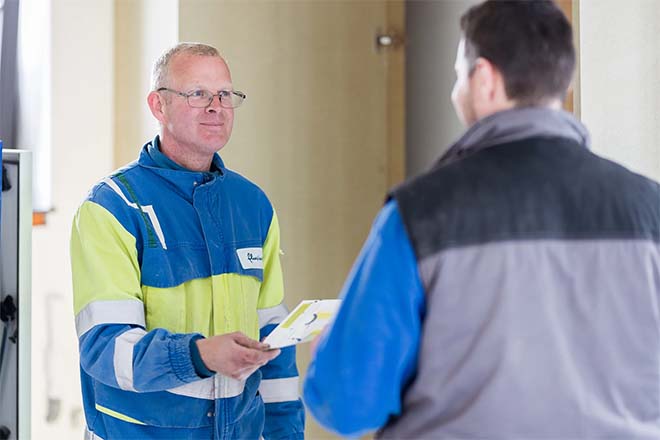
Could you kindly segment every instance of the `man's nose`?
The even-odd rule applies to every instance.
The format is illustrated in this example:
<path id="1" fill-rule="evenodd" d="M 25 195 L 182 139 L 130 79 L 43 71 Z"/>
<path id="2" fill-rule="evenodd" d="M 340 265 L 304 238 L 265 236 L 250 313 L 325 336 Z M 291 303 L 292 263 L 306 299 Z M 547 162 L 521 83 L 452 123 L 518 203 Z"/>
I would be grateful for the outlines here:
<path id="1" fill-rule="evenodd" d="M 208 106 L 206 107 L 206 111 L 219 112 L 220 112 L 222 108 L 221 103 L 221 99 L 219 94 L 217 94 L 212 96 L 212 99 Z"/>

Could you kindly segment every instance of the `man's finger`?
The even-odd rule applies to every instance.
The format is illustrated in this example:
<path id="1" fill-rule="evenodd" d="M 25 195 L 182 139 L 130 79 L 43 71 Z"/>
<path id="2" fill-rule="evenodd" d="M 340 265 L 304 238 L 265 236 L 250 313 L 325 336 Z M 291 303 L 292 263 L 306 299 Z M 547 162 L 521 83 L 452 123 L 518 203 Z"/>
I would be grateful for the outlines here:
<path id="1" fill-rule="evenodd" d="M 269 345 L 260 342 L 252 339 L 241 333 L 237 333 L 234 338 L 235 342 L 244 347 L 262 351 L 268 349 Z"/>
<path id="2" fill-rule="evenodd" d="M 281 351 L 279 348 L 275 348 L 277 349 L 271 349 L 265 352 L 268 356 L 268 360 L 266 361 L 269 361 L 275 358 L 280 355 Z"/>
<path id="3" fill-rule="evenodd" d="M 277 354 L 274 354 L 270 351 L 264 351 L 252 348 L 245 347 L 237 344 L 235 348 L 234 356 L 238 367 L 241 368 L 259 367 L 274 358 Z"/>

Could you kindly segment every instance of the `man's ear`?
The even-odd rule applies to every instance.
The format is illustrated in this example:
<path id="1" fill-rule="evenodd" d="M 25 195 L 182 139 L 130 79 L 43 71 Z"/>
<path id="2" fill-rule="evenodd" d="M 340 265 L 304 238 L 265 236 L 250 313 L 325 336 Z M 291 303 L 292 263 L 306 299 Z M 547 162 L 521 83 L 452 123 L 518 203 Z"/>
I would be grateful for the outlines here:
<path id="1" fill-rule="evenodd" d="M 516 103 L 509 99 L 506 92 L 506 87 L 504 77 L 499 69 L 489 61 L 483 58 L 478 58 L 475 62 L 475 64 L 471 79 L 471 88 L 473 91 L 473 97 L 475 109 L 479 118 L 487 116 L 495 112 L 514 107 Z"/>
<path id="2" fill-rule="evenodd" d="M 497 95 L 497 87 L 499 72 L 489 61 L 484 58 L 479 57 L 475 61 L 471 77 L 472 87 L 473 93 L 476 93 L 480 102 L 487 103 L 492 101 Z"/>
<path id="3" fill-rule="evenodd" d="M 165 104 L 164 98 L 156 91 L 151 91 L 147 97 L 147 102 L 150 110 L 152 114 L 159 122 L 164 123 L 164 110 L 163 108 Z"/>

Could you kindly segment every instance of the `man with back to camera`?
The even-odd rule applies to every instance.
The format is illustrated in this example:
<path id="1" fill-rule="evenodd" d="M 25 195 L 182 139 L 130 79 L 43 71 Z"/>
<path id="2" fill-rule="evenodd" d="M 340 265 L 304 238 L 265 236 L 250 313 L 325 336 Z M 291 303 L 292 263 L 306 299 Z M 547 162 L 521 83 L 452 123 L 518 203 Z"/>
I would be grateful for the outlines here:
<path id="1" fill-rule="evenodd" d="M 197 43 L 181 43 L 165 52 L 155 63 L 147 104 L 160 126 L 160 133 L 143 147 L 138 159 L 94 186 L 78 210 L 73 223 L 71 246 L 76 326 L 79 339 L 82 388 L 88 439 L 259 439 L 303 439 L 304 414 L 298 391 L 295 349 L 269 350 L 260 340 L 288 313 L 283 303 L 283 287 L 279 253 L 279 228 L 275 212 L 265 194 L 249 180 L 226 168 L 217 152 L 229 141 L 235 109 L 245 100 L 244 93 L 234 90 L 228 65 L 214 47 Z"/>
<path id="2" fill-rule="evenodd" d="M 308 371 L 303 396 L 308 409 L 326 427 L 347 436 L 378 429 L 377 437 L 399 439 L 479 438 L 486 439 L 660 438 L 660 314 L 659 305 L 660 255 L 658 251 L 660 216 L 660 186 L 590 152 L 587 129 L 559 106 L 572 78 L 575 60 L 570 24 L 552 1 L 487 1 L 468 10 L 461 19 L 462 37 L 458 49 L 452 102 L 468 130 L 428 172 L 394 189 L 378 217 L 344 287 L 342 305 L 332 326 L 322 337 Z"/>

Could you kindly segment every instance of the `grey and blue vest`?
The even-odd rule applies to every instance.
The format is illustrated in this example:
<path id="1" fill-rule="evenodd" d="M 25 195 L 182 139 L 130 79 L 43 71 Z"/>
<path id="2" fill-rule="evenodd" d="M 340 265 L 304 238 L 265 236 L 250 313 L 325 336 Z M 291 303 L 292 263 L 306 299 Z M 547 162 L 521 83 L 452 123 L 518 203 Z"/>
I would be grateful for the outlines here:
<path id="1" fill-rule="evenodd" d="M 569 139 L 540 137 L 489 147 L 436 168 L 393 191 L 418 262 L 427 305 L 416 377 L 403 392 L 404 411 L 378 434 L 384 438 L 411 439 L 469 438 L 490 439 L 660 438 L 660 185 L 596 155 Z"/>

